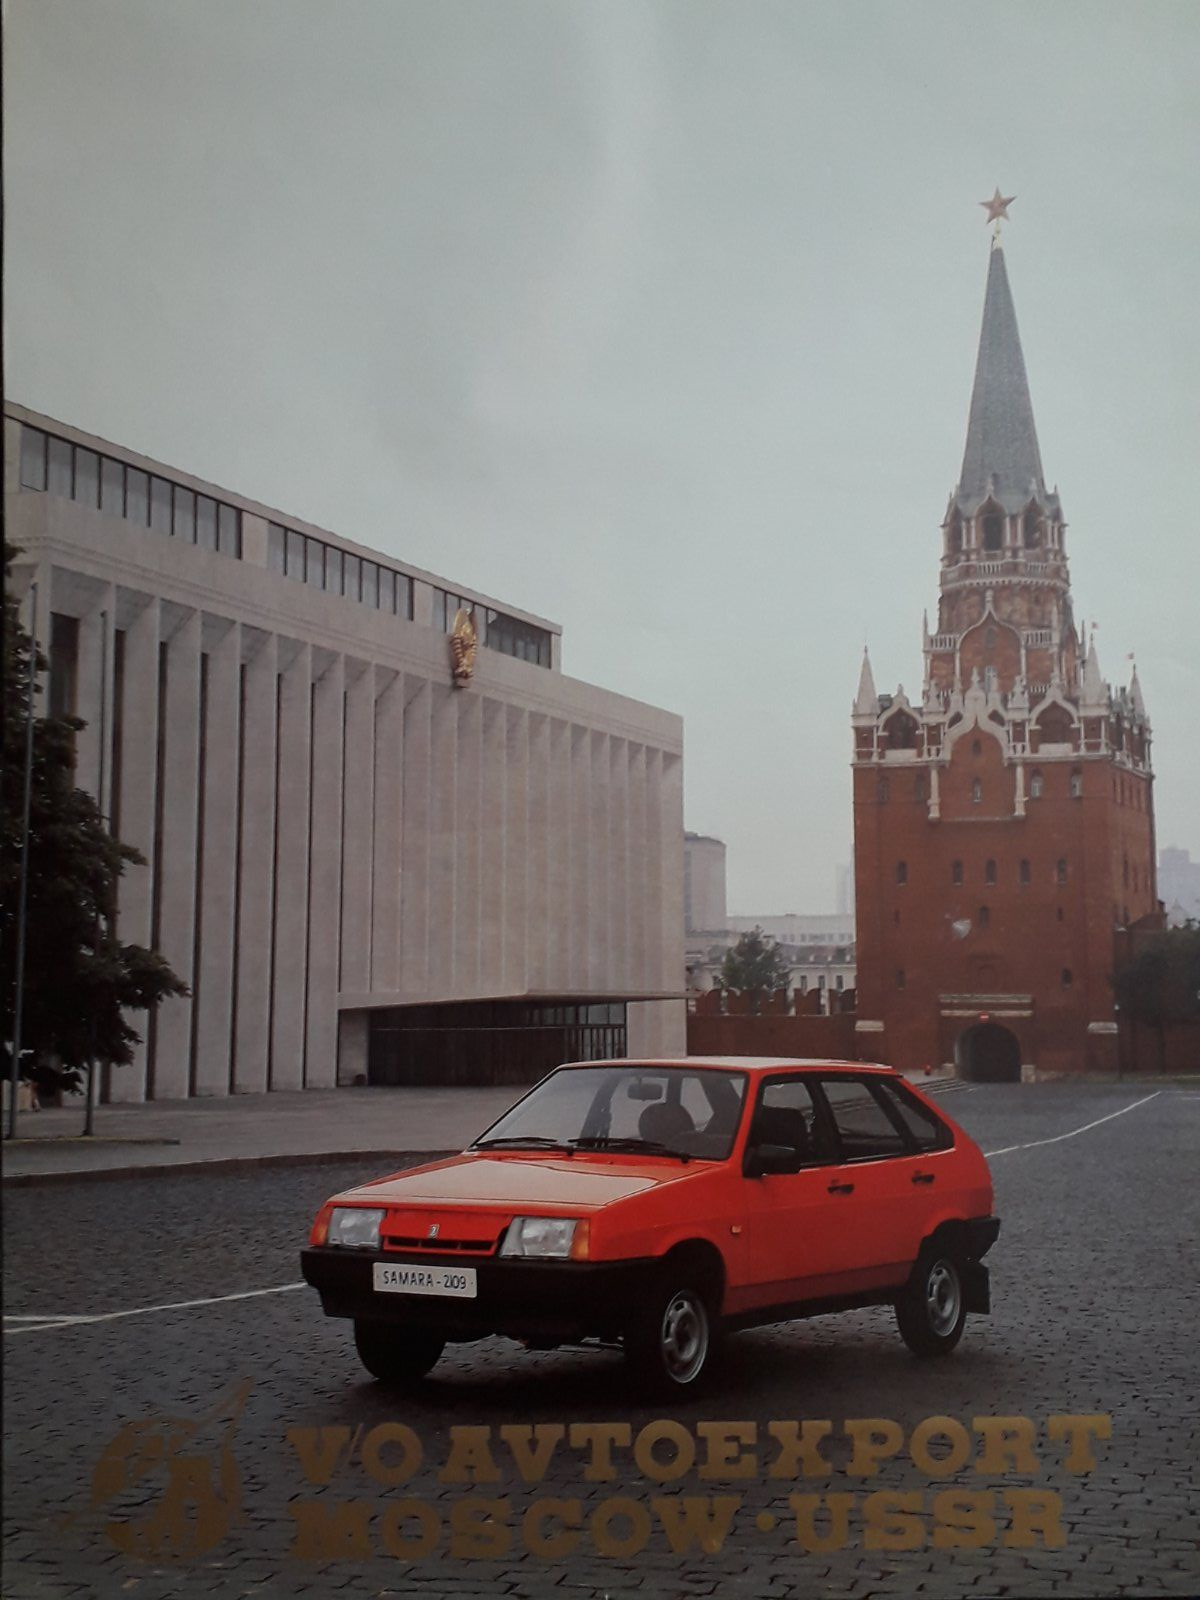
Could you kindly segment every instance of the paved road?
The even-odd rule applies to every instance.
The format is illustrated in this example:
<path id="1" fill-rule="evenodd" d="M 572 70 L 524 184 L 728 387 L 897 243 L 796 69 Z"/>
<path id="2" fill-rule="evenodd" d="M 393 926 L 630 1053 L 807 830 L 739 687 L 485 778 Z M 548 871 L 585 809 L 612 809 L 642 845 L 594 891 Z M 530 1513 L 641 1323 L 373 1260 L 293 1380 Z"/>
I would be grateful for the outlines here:
<path id="1" fill-rule="evenodd" d="M 499 1340 L 449 1353 L 417 1399 L 390 1398 L 359 1371 L 345 1324 L 324 1319 L 307 1289 L 49 1328 L 24 1319 L 104 1314 L 290 1285 L 297 1280 L 296 1248 L 324 1195 L 376 1170 L 372 1159 L 339 1167 L 178 1176 L 10 1192 L 5 1203 L 5 1600 L 86 1596 L 514 1596 L 516 1600 L 702 1596 L 1185 1596 L 1200 1592 L 1197 1371 L 1200 1094 L 1168 1087 L 1120 1116 L 1146 1089 L 1049 1085 L 955 1089 L 944 1104 L 990 1150 L 1004 1230 L 992 1256 L 995 1315 L 971 1321 L 959 1352 L 945 1364 L 915 1363 L 883 1309 L 744 1334 L 731 1340 L 710 1392 L 673 1410 L 687 1440 L 709 1422 L 743 1423 L 757 1447 L 754 1476 L 726 1482 L 700 1478 L 700 1462 L 673 1481 L 657 1484 L 616 1445 L 617 1479 L 586 1482 L 587 1447 L 571 1448 L 572 1423 L 628 1423 L 633 1438 L 660 1414 L 628 1399 L 621 1360 L 604 1352 L 528 1355 Z M 767 1424 L 829 1419 L 832 1476 L 788 1481 L 766 1476 L 780 1449 Z M 977 1416 L 1030 1417 L 1038 1471 L 974 1471 Z M 956 1487 L 989 1497 L 996 1530 L 981 1523 L 982 1548 L 933 1548 L 934 1495 Z M 957 1419 L 972 1439 L 967 1464 L 938 1477 L 908 1454 L 914 1427 L 935 1414 Z M 847 1419 L 894 1419 L 906 1441 L 869 1479 L 850 1476 Z M 1071 1473 L 1045 1419 L 1058 1414 L 1111 1415 L 1112 1439 L 1094 1442 L 1095 1469 Z M 489 1427 L 499 1483 L 443 1482 L 453 1428 Z M 794 1536 L 813 1494 L 852 1496 L 842 1548 L 804 1550 Z M 1012 1492 L 1057 1492 L 1065 1543 L 1050 1549 L 1032 1506 L 1031 1548 L 1013 1547 Z M 876 1490 L 914 1493 L 898 1549 L 867 1549 L 865 1499 Z M 540 1481 L 523 1482 L 499 1428 L 519 1423 L 550 1430 L 515 1440 L 554 1451 Z M 702 1496 L 716 1523 L 732 1518 L 719 1550 L 702 1551 L 673 1520 Z M 340 1557 L 316 1522 L 351 1503 Z M 576 1548 L 555 1554 L 554 1536 L 579 1519 Z M 659 1443 L 658 1459 L 670 1461 L 679 1438 Z"/>

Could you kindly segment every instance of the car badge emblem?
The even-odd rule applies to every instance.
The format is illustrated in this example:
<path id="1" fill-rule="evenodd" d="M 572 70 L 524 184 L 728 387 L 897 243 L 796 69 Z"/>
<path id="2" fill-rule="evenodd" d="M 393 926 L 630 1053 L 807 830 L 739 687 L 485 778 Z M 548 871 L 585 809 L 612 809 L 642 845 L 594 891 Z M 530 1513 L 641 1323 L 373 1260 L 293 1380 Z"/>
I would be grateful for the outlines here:
<path id="1" fill-rule="evenodd" d="M 430 1240 L 439 1236 L 439 1224 L 433 1222 L 429 1227 L 427 1236 Z"/>

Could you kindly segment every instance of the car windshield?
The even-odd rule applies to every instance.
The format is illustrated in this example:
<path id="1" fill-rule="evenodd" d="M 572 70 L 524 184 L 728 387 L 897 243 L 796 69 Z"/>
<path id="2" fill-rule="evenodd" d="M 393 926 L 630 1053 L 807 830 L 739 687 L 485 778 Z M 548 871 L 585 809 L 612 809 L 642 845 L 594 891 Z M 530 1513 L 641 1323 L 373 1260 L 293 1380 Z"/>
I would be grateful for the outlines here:
<path id="1" fill-rule="evenodd" d="M 588 1066 L 559 1068 L 482 1135 L 471 1148 L 598 1149 L 633 1155 L 651 1153 L 708 1160 L 726 1160 L 732 1149 L 745 1100 L 746 1078 L 743 1073 L 713 1069 L 697 1070 L 684 1066 L 592 1064 Z"/>

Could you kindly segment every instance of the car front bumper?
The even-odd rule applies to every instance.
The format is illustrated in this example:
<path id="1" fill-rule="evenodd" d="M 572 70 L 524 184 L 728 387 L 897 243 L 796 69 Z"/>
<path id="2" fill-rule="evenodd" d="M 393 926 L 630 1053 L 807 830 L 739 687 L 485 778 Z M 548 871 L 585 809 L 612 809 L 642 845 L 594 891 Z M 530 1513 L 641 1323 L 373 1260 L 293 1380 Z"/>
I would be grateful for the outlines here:
<path id="1" fill-rule="evenodd" d="M 318 1290 L 325 1315 L 435 1329 L 451 1340 L 471 1340 L 499 1334 L 536 1343 L 570 1342 L 584 1337 L 618 1337 L 629 1311 L 641 1302 L 657 1263 L 650 1258 L 607 1263 L 486 1258 L 420 1253 L 419 1265 L 459 1270 L 467 1266 L 476 1272 L 477 1296 L 471 1299 L 375 1291 L 373 1284 L 373 1264 L 417 1261 L 394 1253 L 311 1246 L 301 1251 L 301 1271 L 306 1282 Z"/>

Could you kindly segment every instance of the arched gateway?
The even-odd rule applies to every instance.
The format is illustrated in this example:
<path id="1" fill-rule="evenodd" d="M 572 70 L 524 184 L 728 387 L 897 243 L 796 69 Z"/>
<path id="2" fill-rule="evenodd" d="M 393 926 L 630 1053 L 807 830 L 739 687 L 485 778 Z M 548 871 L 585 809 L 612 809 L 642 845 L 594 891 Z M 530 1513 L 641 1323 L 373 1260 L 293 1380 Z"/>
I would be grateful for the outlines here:
<path id="1" fill-rule="evenodd" d="M 1019 1082 L 1021 1078 L 1021 1055 L 1019 1041 L 1008 1028 L 992 1022 L 976 1025 L 964 1031 L 957 1041 L 955 1053 L 959 1076 L 977 1082 Z"/>

